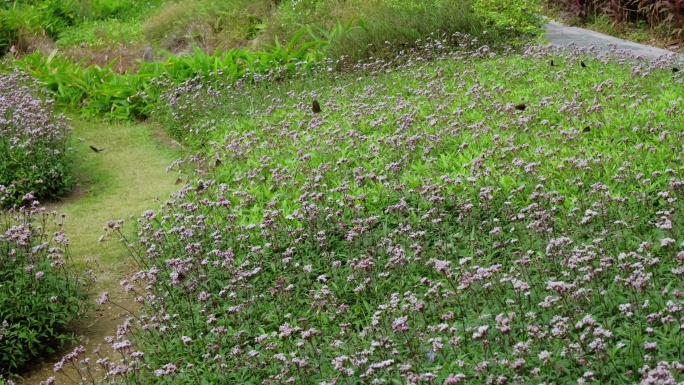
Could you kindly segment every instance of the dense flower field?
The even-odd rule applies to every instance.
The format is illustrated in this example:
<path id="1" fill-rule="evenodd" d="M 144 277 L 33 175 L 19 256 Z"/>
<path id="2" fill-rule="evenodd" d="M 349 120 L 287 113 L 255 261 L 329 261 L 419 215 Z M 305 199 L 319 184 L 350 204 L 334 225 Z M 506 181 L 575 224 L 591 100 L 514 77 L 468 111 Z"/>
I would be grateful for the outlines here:
<path id="1" fill-rule="evenodd" d="M 189 83 L 169 93 L 167 112 L 202 150 L 193 159 L 201 166 L 199 183 L 183 187 L 161 210 L 145 212 L 138 221 L 140 242 L 125 241 L 140 270 L 122 284 L 146 309 L 123 325 L 110 342 L 124 359 L 105 358 L 82 369 L 86 379 L 89 367 L 101 367 L 110 380 L 125 383 L 357 384 L 424 383 L 447 384 L 470 383 L 674 383 L 682 380 L 684 268 L 682 149 L 682 74 L 672 72 L 670 58 L 648 63 L 614 52 L 610 60 L 580 49 L 560 53 L 547 47 L 528 47 L 523 54 L 495 54 L 485 47 L 445 54 L 433 40 L 430 61 L 416 53 L 395 63 L 365 63 L 361 73 L 295 79 L 278 87 Z M 109 233 L 121 238 L 121 223 L 110 222 Z M 79 351 L 63 360 L 79 365 Z M 312 112 L 312 100 L 320 101 L 321 113 Z"/>

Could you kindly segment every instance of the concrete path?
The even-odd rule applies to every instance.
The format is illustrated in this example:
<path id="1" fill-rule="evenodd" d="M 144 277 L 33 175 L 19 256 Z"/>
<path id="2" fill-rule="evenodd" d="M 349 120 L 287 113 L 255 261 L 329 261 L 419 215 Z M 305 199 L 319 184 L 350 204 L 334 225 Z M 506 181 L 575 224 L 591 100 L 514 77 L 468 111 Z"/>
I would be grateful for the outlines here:
<path id="1" fill-rule="evenodd" d="M 645 59 L 652 60 L 657 58 L 662 55 L 670 54 L 676 57 L 678 62 L 684 62 L 684 55 L 679 54 L 663 49 L 632 42 L 589 30 L 576 27 L 570 27 L 551 20 L 546 26 L 546 37 L 550 40 L 550 44 L 561 47 L 574 43 L 579 47 L 586 47 L 595 46 L 602 54 L 611 50 L 610 44 L 616 49 L 622 51 L 632 51 L 634 55 Z"/>

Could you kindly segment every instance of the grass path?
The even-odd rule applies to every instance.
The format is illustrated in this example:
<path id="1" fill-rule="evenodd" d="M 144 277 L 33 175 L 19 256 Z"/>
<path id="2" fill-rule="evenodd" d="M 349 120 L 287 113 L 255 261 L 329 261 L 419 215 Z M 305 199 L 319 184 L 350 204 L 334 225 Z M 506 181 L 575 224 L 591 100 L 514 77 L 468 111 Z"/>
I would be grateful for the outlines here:
<path id="1" fill-rule="evenodd" d="M 114 239 L 98 242 L 99 237 L 104 234 L 103 228 L 109 220 L 125 219 L 130 232 L 134 219 L 147 209 L 156 209 L 167 200 L 170 193 L 178 189 L 175 183 L 177 177 L 175 173 L 166 173 L 165 170 L 171 162 L 181 156 L 181 151 L 177 149 L 160 128 L 149 125 L 111 125 L 94 122 L 73 121 L 74 146 L 79 154 L 77 170 L 78 184 L 71 195 L 62 201 L 48 204 L 48 208 L 66 214 L 65 229 L 70 239 L 70 254 L 74 263 L 85 268 L 87 261 L 95 262 L 98 281 L 93 291 L 93 297 L 107 290 L 114 301 L 132 306 L 131 300 L 122 294 L 118 281 L 127 278 L 132 267 L 123 247 Z M 90 318 L 75 324 L 74 329 L 90 353 L 107 336 L 116 334 L 116 327 L 124 317 L 124 310 L 112 306 L 95 310 Z M 70 384 L 69 378 L 53 373 L 54 362 L 48 361 L 37 366 L 20 384 L 27 385 L 37 384 L 55 374 L 57 384 Z M 91 150 L 90 145 L 106 150 L 98 153 Z"/>

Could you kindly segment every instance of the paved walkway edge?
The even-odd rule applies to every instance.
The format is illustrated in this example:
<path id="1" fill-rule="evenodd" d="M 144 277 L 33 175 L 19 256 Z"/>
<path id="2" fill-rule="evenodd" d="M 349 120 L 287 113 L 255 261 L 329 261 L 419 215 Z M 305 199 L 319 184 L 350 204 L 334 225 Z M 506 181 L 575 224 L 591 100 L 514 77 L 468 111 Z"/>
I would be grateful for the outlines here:
<path id="1" fill-rule="evenodd" d="M 664 55 L 672 55 L 679 62 L 684 62 L 684 55 L 663 49 L 642 44 L 632 42 L 614 37 L 598 32 L 576 27 L 567 26 L 555 21 L 551 20 L 545 26 L 546 32 L 546 36 L 554 46 L 565 47 L 573 43 L 580 47 L 588 48 L 592 46 L 597 48 L 600 52 L 604 53 L 610 51 L 612 47 L 618 50 L 630 51 L 638 57 L 652 60 Z"/>

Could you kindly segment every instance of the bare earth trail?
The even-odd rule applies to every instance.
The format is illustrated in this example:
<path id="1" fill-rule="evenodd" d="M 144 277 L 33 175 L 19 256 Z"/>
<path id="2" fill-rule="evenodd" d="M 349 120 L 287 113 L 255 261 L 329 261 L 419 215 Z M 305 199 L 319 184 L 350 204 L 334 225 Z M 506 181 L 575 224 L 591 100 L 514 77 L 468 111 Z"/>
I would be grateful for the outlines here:
<path id="1" fill-rule="evenodd" d="M 160 128 L 148 125 L 110 125 L 99 123 L 74 121 L 74 145 L 79 153 L 79 182 L 72 195 L 61 202 L 47 204 L 47 209 L 66 214 L 64 227 L 70 240 L 69 253 L 75 265 L 85 268 L 89 265 L 95 270 L 98 280 L 93 291 L 93 297 L 97 298 L 101 292 L 108 291 L 113 301 L 133 310 L 136 304 L 124 293 L 118 282 L 129 277 L 133 268 L 131 260 L 118 240 L 108 238 L 104 243 L 98 241 L 108 220 L 125 219 L 125 228 L 129 234 L 137 217 L 146 210 L 159 208 L 168 198 L 170 193 L 177 190 L 175 173 L 167 173 L 166 168 L 181 155 Z M 75 324 L 73 328 L 81 340 L 78 345 L 85 345 L 92 363 L 97 359 L 92 353 L 99 343 L 105 346 L 104 337 L 116 335 L 117 326 L 123 322 L 126 311 L 111 304 L 104 304 L 91 313 L 89 318 Z M 54 372 L 54 363 L 61 357 L 54 357 L 41 364 L 37 364 L 19 385 L 38 384 L 53 375 L 58 385 L 73 384 L 71 380 L 62 374 Z M 72 379 L 79 380 L 76 372 L 65 365 L 67 375 Z M 105 151 L 95 152 L 90 149 L 90 145 Z"/>
<path id="2" fill-rule="evenodd" d="M 119 243 L 111 239 L 103 243 L 98 243 L 98 238 L 104 233 L 103 228 L 108 220 L 125 219 L 130 223 L 145 210 L 158 208 L 177 187 L 175 183 L 176 174 L 165 172 L 166 167 L 181 155 L 159 128 L 139 125 L 124 126 L 76 122 L 73 136 L 83 138 L 83 143 L 74 142 L 79 146 L 85 162 L 83 182 L 74 195 L 61 203 L 48 205 L 50 210 L 55 209 L 66 214 L 65 228 L 71 240 L 70 253 L 77 265 L 85 266 L 87 260 L 99 262 L 96 269 L 99 281 L 93 293 L 96 297 L 100 292 L 108 291 L 113 301 L 131 308 L 136 307 L 117 284 L 119 280 L 127 278 L 132 268 L 130 260 Z M 581 28 L 566 26 L 551 20 L 546 26 L 546 37 L 552 45 L 563 47 L 572 44 L 583 48 L 595 47 L 602 52 L 607 52 L 612 45 L 619 50 L 629 50 L 646 59 L 651 60 L 665 54 L 674 54 L 666 50 L 631 42 Z M 80 336 L 93 362 L 96 358 L 92 352 L 105 336 L 116 335 L 116 326 L 123 321 L 125 314 L 123 310 L 110 304 L 94 312 L 91 318 L 75 326 L 75 330 Z M 35 385 L 51 376 L 56 376 L 56 385 L 73 384 L 70 379 L 53 371 L 55 361 L 39 364 L 19 385 Z M 97 153 L 89 149 L 89 144 L 106 150 Z M 66 371 L 72 379 L 77 379 L 75 371 Z M 684 62 L 684 57 L 678 54 L 678 61 Z"/>

